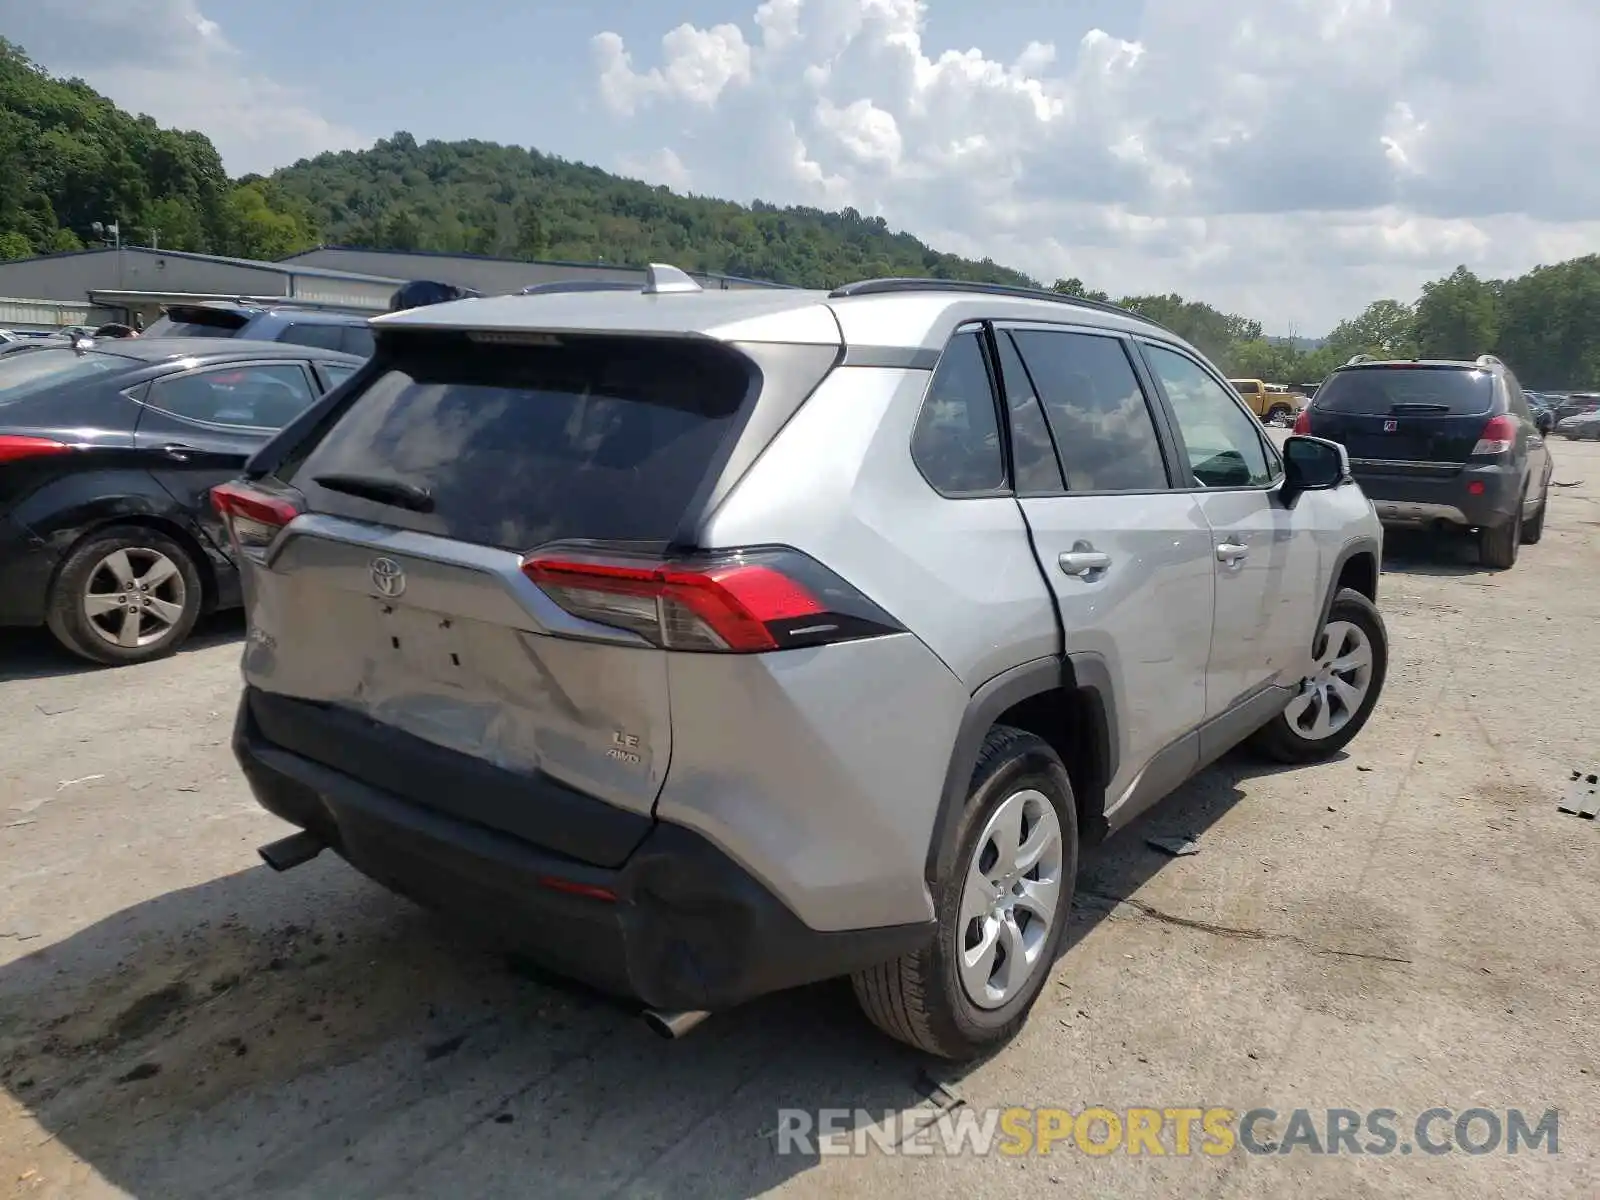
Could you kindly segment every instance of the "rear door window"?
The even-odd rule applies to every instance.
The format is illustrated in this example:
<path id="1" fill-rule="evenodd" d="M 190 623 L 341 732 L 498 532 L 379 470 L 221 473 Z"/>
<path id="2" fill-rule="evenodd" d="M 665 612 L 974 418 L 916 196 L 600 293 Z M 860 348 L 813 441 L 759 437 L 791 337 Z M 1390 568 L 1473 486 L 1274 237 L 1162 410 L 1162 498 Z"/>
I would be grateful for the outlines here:
<path id="1" fill-rule="evenodd" d="M 316 396 L 306 372 L 295 362 L 221 367 L 154 381 L 144 403 L 169 414 L 202 423 L 279 430 L 312 404 Z"/>
<path id="2" fill-rule="evenodd" d="M 415 335 L 386 349 L 387 368 L 352 399 L 303 459 L 282 470 L 316 510 L 521 552 L 568 537 L 661 543 L 674 537 L 702 483 L 719 467 L 750 394 L 754 375 L 747 359 L 723 347 L 685 341 L 576 337 L 551 345 L 478 345 L 458 335 Z M 350 492 L 350 482 L 393 486 L 427 498 L 428 512 Z"/>
<path id="3" fill-rule="evenodd" d="M 1054 331 L 1016 330 L 1009 333 L 1039 394 L 1065 473 L 1068 492 L 1157 491 L 1170 487 L 1164 459 L 1148 403 L 1120 338 Z"/>
<path id="4" fill-rule="evenodd" d="M 996 336 L 1001 374 L 1010 419 L 1013 465 L 1016 488 L 1019 494 L 1052 494 L 1061 492 L 1065 486 L 1055 447 L 1039 399 L 1010 335 L 1002 330 Z"/>
<path id="5" fill-rule="evenodd" d="M 1313 406 L 1327 413 L 1366 415 L 1473 416 L 1489 414 L 1493 405 L 1495 392 L 1494 376 L 1488 371 L 1449 367 L 1413 366 L 1352 368 L 1334 373 L 1317 392 Z"/>

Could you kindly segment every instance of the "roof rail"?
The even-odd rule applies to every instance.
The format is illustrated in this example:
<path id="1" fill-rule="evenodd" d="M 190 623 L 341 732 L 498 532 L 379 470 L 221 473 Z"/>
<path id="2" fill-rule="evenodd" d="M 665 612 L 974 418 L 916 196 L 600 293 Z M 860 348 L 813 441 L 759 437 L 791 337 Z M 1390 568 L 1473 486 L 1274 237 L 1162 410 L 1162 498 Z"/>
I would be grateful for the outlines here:
<path id="1" fill-rule="evenodd" d="M 1364 363 L 1377 361 L 1374 356 L 1362 353 L 1352 356 L 1344 365 L 1347 367 L 1359 365 Z"/>
<path id="2" fill-rule="evenodd" d="M 1048 301 L 1128 317 L 1177 336 L 1176 332 L 1152 318 L 1114 304 L 1044 289 L 972 281 L 913 278 L 884 278 L 859 281 L 841 286 L 829 293 L 830 298 L 839 298 L 908 292 L 946 291 Z"/>
<path id="3" fill-rule="evenodd" d="M 1488 367 L 1505 367 L 1503 361 L 1496 356 L 1491 354 L 1482 354 L 1476 360 L 1476 365 Z"/>
<path id="4" fill-rule="evenodd" d="M 603 291 L 638 291 L 639 287 L 638 283 L 625 281 L 569 280 L 561 280 L 535 284 L 522 288 L 518 294 L 525 295 Z"/>

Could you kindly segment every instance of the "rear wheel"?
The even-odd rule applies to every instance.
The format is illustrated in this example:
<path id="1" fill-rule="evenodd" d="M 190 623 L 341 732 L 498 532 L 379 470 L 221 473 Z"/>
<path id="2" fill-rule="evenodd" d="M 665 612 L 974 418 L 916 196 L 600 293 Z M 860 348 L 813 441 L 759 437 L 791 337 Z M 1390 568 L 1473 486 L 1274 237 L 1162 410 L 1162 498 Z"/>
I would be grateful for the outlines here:
<path id="1" fill-rule="evenodd" d="M 63 647 L 82 657 L 108 665 L 124 665 L 153 660 L 173 653 L 188 637 L 199 615 L 203 594 L 199 571 L 187 549 L 165 534 L 144 527 L 118 526 L 91 535 L 70 553 L 58 573 L 50 595 L 46 624 Z"/>
<path id="2" fill-rule="evenodd" d="M 858 1001 L 869 1019 L 888 1035 L 927 1052 L 950 1059 L 971 1059 L 1008 1041 L 1020 1029 L 1050 973 L 1063 936 L 1074 889 L 1078 856 L 1076 808 L 1070 781 L 1059 757 L 1042 738 L 1000 725 L 989 733 L 975 771 L 959 827 L 950 876 L 934 884 L 937 931 L 930 947 L 856 974 L 852 982 Z"/>
<path id="3" fill-rule="evenodd" d="M 1382 618 L 1372 600 L 1352 589 L 1339 590 L 1315 647 L 1312 670 L 1284 711 L 1255 734 L 1250 744 L 1259 752 L 1277 761 L 1297 764 L 1325 760 L 1343 748 L 1364 727 L 1382 691 L 1387 669 L 1387 634 Z"/>
<path id="4" fill-rule="evenodd" d="M 1515 565 L 1521 545 L 1523 523 L 1519 513 L 1496 526 L 1481 529 L 1478 539 L 1478 556 L 1481 564 L 1492 569 L 1509 569 Z"/>
<path id="5" fill-rule="evenodd" d="M 1266 421 L 1268 425 L 1280 427 L 1289 425 L 1293 418 L 1292 410 L 1288 406 L 1280 405 L 1275 405 L 1267 412 Z"/>

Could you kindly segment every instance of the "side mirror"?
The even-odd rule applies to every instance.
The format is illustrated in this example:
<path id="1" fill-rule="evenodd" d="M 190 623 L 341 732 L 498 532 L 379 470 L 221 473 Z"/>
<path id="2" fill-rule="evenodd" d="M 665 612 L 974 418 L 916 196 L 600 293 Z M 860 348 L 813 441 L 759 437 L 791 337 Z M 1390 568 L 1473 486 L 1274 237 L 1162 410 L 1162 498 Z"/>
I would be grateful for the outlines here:
<path id="1" fill-rule="evenodd" d="M 1285 474 L 1280 494 L 1285 505 L 1291 508 L 1303 492 L 1336 489 L 1351 478 L 1348 454 L 1343 445 L 1321 438 L 1299 435 L 1288 438 L 1283 445 Z"/>

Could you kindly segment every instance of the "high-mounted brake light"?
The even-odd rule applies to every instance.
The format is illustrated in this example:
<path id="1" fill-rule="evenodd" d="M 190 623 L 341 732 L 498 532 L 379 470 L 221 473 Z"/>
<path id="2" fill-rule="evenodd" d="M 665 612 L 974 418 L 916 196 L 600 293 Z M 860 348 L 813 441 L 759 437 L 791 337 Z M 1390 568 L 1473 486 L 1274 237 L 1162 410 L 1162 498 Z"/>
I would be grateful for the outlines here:
<path id="1" fill-rule="evenodd" d="M 1516 444 L 1518 429 L 1517 421 L 1510 415 L 1502 414 L 1490 418 L 1484 427 L 1472 452 L 1473 457 L 1494 456 L 1510 452 Z"/>
<path id="2" fill-rule="evenodd" d="M 239 550 L 257 559 L 271 544 L 281 530 L 300 514 L 299 506 L 285 497 L 270 495 L 242 483 L 234 482 L 215 486 L 211 492 L 212 504 L 228 528 L 232 541 Z"/>
<path id="3" fill-rule="evenodd" d="M 1301 408 L 1295 420 L 1292 431 L 1296 435 L 1306 435 L 1310 433 L 1310 407 Z"/>
<path id="4" fill-rule="evenodd" d="M 0 435 L 0 463 L 20 461 L 64 454 L 73 452 L 76 447 L 49 438 L 14 435 Z"/>
<path id="5" fill-rule="evenodd" d="M 785 547 L 721 552 L 665 561 L 554 546 L 527 556 L 521 567 L 528 578 L 565 611 L 584 620 L 635 633 L 653 645 L 672 650 L 735 653 L 754 653 L 870 637 L 901 631 L 897 623 L 858 591 L 807 557 Z"/>

